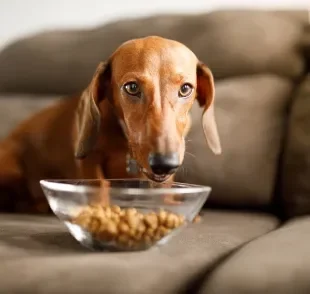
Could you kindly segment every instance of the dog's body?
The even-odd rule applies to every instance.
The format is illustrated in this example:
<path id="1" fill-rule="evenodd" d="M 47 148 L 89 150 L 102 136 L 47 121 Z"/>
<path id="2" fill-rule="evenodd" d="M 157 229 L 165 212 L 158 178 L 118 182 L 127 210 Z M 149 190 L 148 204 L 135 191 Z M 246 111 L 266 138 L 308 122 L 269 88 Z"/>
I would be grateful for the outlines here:
<path id="1" fill-rule="evenodd" d="M 107 124 L 103 124 L 102 131 L 106 134 L 101 142 L 103 152 L 94 152 L 88 157 L 82 161 L 78 160 L 74 155 L 77 136 L 75 127 L 76 111 L 81 97 L 70 97 L 36 114 L 22 124 L 4 141 L 0 145 L 0 158 L 1 162 L 0 173 L 0 197 L 4 197 L 0 201 L 0 210 L 20 212 L 48 212 L 48 206 L 39 183 L 39 179 L 91 179 L 112 178 L 127 178 L 132 176 L 126 172 L 126 156 L 128 152 L 128 144 L 116 117 L 111 110 L 107 111 L 105 118 Z"/>
<path id="2" fill-rule="evenodd" d="M 183 161 L 185 146 L 184 139 L 190 126 L 189 111 L 195 99 L 204 107 L 203 125 L 208 144 L 215 153 L 220 153 L 220 145 L 213 113 L 214 88 L 212 74 L 204 65 L 200 63 L 192 52 L 182 44 L 157 37 L 150 37 L 126 42 L 108 60 L 99 65 L 89 86 L 80 96 L 65 99 L 59 103 L 40 112 L 21 124 L 4 140 L 0 144 L 0 211 L 37 212 L 48 212 L 48 206 L 39 184 L 39 179 L 78 179 L 146 177 L 156 181 L 171 180 L 177 168 Z M 131 176 L 126 170 L 126 158 L 129 153 L 133 157 L 141 168 L 139 174 Z"/>

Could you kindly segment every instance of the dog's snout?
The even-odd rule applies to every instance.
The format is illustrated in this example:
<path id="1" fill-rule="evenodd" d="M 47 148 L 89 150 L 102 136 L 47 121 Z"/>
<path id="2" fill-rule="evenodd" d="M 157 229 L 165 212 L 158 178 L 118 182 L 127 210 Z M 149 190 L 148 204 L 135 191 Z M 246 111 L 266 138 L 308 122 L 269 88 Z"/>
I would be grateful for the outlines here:
<path id="1" fill-rule="evenodd" d="M 150 167 L 153 173 L 159 175 L 167 174 L 171 174 L 175 172 L 176 170 L 180 165 L 178 153 L 172 153 L 164 155 L 159 153 L 151 153 L 148 159 Z"/>

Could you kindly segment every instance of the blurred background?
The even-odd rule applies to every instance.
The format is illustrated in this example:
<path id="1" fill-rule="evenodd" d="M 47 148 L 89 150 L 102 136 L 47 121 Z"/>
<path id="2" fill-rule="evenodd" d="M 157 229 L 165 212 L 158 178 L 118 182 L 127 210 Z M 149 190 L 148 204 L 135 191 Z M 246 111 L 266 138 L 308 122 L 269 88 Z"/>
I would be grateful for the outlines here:
<path id="1" fill-rule="evenodd" d="M 91 27 L 124 17 L 130 18 L 161 13 L 195 13 L 207 12 L 219 9 L 296 9 L 307 8 L 310 4 L 308 0 L 263 0 L 259 1 L 245 0 L 185 0 L 174 2 L 175 1 L 160 0 L 152 1 L 134 0 L 130 1 L 124 0 L 105 1 L 101 0 L 55 0 L 51 1 L 47 0 L 0 0 L 0 17 L 1 21 L 0 32 L 0 48 L 9 42 L 21 36 L 38 32 L 44 30 L 60 28 L 80 28 Z"/>

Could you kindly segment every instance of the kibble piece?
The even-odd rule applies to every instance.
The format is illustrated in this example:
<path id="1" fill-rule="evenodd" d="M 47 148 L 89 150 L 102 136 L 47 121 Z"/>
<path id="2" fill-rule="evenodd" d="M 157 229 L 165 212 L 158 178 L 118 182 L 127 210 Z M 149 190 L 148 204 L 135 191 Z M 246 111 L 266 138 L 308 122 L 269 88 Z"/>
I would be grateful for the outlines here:
<path id="1" fill-rule="evenodd" d="M 139 241 L 142 239 L 143 234 L 139 232 L 136 232 L 134 236 L 133 237 L 134 240 Z"/>
<path id="2" fill-rule="evenodd" d="M 115 236 L 118 234 L 118 229 L 115 223 L 111 221 L 109 221 L 106 226 L 106 230 L 110 235 Z"/>
<path id="3" fill-rule="evenodd" d="M 100 223 L 100 225 L 99 230 L 103 230 L 104 227 L 105 229 L 110 221 L 105 217 L 101 217 L 103 218 L 97 218 L 97 219 Z"/>
<path id="4" fill-rule="evenodd" d="M 152 243 L 151 237 L 147 235 L 146 234 L 143 238 L 144 242 L 148 245 Z"/>
<path id="5" fill-rule="evenodd" d="M 137 210 L 134 208 L 128 208 L 126 211 L 126 215 L 127 217 L 131 217 L 137 214 Z"/>
<path id="6" fill-rule="evenodd" d="M 131 230 L 130 229 L 129 225 L 125 222 L 120 222 L 118 226 L 120 232 L 125 233 L 127 233 Z"/>
<path id="7" fill-rule="evenodd" d="M 174 228 L 175 220 L 174 215 L 171 213 L 169 213 L 167 217 L 165 225 L 169 228 L 171 229 Z"/>
<path id="8" fill-rule="evenodd" d="M 89 209 L 89 214 L 93 216 L 96 215 L 100 215 L 104 214 L 104 210 L 103 210 L 102 206 L 96 204 L 92 204 L 90 211 Z"/>
<path id="9" fill-rule="evenodd" d="M 159 241 L 162 237 L 159 233 L 157 230 L 156 233 L 155 231 L 152 237 L 152 240 L 155 241 Z"/>
<path id="10" fill-rule="evenodd" d="M 139 220 L 143 220 L 144 219 L 144 215 L 143 214 L 138 212 L 136 215 L 136 216 Z"/>
<path id="11" fill-rule="evenodd" d="M 104 211 L 107 218 L 111 218 L 112 214 L 112 211 L 110 207 L 106 207 Z"/>
<path id="12" fill-rule="evenodd" d="M 88 226 L 88 230 L 93 233 L 94 233 L 99 229 L 101 224 L 99 220 L 96 218 L 92 218 L 90 221 L 89 225 Z"/>
<path id="13" fill-rule="evenodd" d="M 131 227 L 128 233 L 128 235 L 132 238 L 134 238 L 136 234 L 136 231 L 132 228 Z"/>
<path id="14" fill-rule="evenodd" d="M 113 205 L 111 208 L 112 212 L 117 213 L 115 214 L 119 214 L 121 212 L 121 208 L 118 206 L 117 205 Z"/>
<path id="15" fill-rule="evenodd" d="M 159 224 L 162 225 L 166 222 L 167 216 L 167 212 L 163 210 L 160 210 L 158 214 L 158 216 Z"/>
<path id="16" fill-rule="evenodd" d="M 90 215 L 84 212 L 83 212 L 77 216 L 73 221 L 74 224 L 77 224 L 84 228 L 87 228 L 91 220 Z"/>
<path id="17" fill-rule="evenodd" d="M 120 222 L 120 216 L 118 214 L 114 213 L 112 213 L 111 218 L 111 220 L 115 222 L 116 224 Z"/>
<path id="18" fill-rule="evenodd" d="M 201 221 L 201 217 L 202 216 L 198 215 L 194 218 L 193 223 L 200 223 Z"/>
<path id="19" fill-rule="evenodd" d="M 120 234 L 122 235 L 118 236 L 118 238 L 117 238 L 119 242 L 123 244 L 127 244 L 128 243 L 130 239 L 128 235 L 124 234 Z"/>
<path id="20" fill-rule="evenodd" d="M 146 227 L 144 223 L 140 222 L 137 228 L 137 232 L 138 232 L 142 234 L 145 232 L 146 228 Z"/>
<path id="21" fill-rule="evenodd" d="M 148 213 L 150 214 L 147 214 L 144 218 L 145 223 L 151 228 L 155 229 L 158 225 L 158 219 L 156 215 L 157 214 L 152 213 Z"/>
<path id="22" fill-rule="evenodd" d="M 99 219 L 104 218 L 106 217 L 104 212 L 101 208 L 101 210 L 97 209 L 92 213 L 92 217 L 95 218 Z"/>
<path id="23" fill-rule="evenodd" d="M 147 235 L 151 237 L 154 235 L 154 231 L 156 231 L 154 229 L 150 227 L 151 228 L 147 228 L 146 232 L 145 230 L 145 235 Z"/>
<path id="24" fill-rule="evenodd" d="M 176 228 L 180 225 L 180 221 L 178 216 L 176 215 L 174 215 L 174 228 Z"/>
<path id="25" fill-rule="evenodd" d="M 138 226 L 140 223 L 140 219 L 136 216 L 138 215 L 131 215 L 127 217 L 127 221 L 130 227 L 135 230 Z"/>
<path id="26" fill-rule="evenodd" d="M 156 234 L 158 234 L 162 237 L 163 237 L 169 233 L 170 233 L 171 230 L 163 226 L 162 226 L 158 227 L 158 228 L 156 232 Z"/>

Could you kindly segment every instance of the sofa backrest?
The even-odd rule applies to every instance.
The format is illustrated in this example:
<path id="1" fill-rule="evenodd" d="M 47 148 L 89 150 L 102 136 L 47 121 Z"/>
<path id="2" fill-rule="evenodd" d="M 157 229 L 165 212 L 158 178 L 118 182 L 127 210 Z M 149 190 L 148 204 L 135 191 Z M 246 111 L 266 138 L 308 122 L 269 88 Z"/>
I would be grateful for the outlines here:
<path id="1" fill-rule="evenodd" d="M 288 131 L 285 138 L 283 157 L 281 163 L 281 168 L 279 190 L 281 198 L 276 200 L 280 207 L 284 217 L 290 217 L 310 214 L 310 72 L 301 82 L 297 90 L 291 105 L 291 111 L 288 122 Z M 309 47 L 309 55 L 310 53 L 310 45 Z"/>
<path id="2" fill-rule="evenodd" d="M 223 155 L 215 156 L 209 151 L 203 135 L 200 122 L 202 111 L 196 104 L 192 111 L 193 127 L 189 134 L 185 161 L 177 176 L 177 180 L 187 182 L 209 185 L 214 189 L 208 204 L 235 207 L 269 208 L 273 203 L 287 127 L 287 120 L 296 86 L 307 69 L 304 54 L 304 37 L 307 18 L 307 11 L 284 12 L 272 11 L 220 11 L 208 14 L 192 15 L 168 15 L 121 21 L 90 30 L 78 31 L 58 31 L 44 33 L 20 40 L 9 46 L 0 54 L 0 91 L 64 94 L 70 94 L 84 88 L 89 81 L 99 61 L 106 59 L 118 45 L 129 39 L 149 35 L 157 35 L 178 40 L 190 47 L 202 61 L 210 67 L 216 80 L 216 116 L 223 147 Z"/>
<path id="3" fill-rule="evenodd" d="M 138 19 L 123 20 L 86 30 L 59 30 L 41 33 L 33 36 L 18 40 L 4 48 L 0 55 L 0 91 L 38 93 L 70 94 L 81 90 L 88 82 L 99 62 L 108 58 L 121 43 L 129 39 L 151 35 L 157 35 L 178 40 L 188 46 L 206 63 L 211 67 L 216 79 L 222 79 L 227 77 L 260 73 L 271 73 L 293 78 L 297 78 L 304 69 L 304 64 L 298 48 L 302 32 L 302 23 L 306 21 L 307 15 L 306 11 L 295 12 L 259 11 L 221 11 L 207 14 L 191 15 L 161 15 Z"/>

